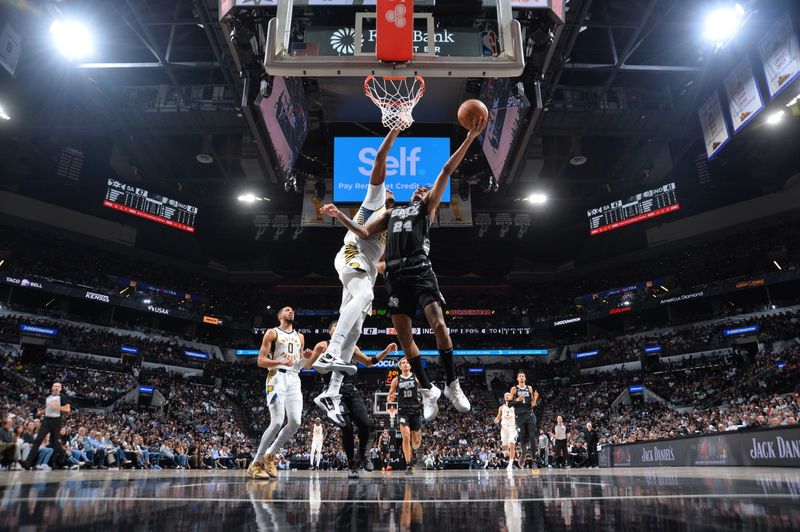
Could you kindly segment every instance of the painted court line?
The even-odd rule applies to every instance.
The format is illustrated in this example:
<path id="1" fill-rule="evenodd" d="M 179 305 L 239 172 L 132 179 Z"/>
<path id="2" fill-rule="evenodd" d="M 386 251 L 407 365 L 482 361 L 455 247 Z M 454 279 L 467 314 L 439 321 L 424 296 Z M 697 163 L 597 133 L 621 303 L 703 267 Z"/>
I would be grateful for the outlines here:
<path id="1" fill-rule="evenodd" d="M 103 501 L 108 502 L 205 502 L 222 503 L 239 502 L 246 503 L 259 502 L 300 504 L 305 503 L 360 504 L 410 503 L 429 504 L 459 504 L 521 502 L 593 501 L 610 500 L 658 500 L 703 499 L 740 499 L 744 498 L 759 499 L 771 498 L 776 499 L 800 499 L 800 494 L 772 494 L 757 493 L 753 494 L 683 494 L 661 495 L 632 495 L 569 497 L 555 497 L 471 499 L 437 499 L 431 500 L 405 499 L 388 499 L 372 500 L 350 499 L 321 499 L 312 501 L 308 498 L 300 499 L 218 498 L 186 497 L 13 497 L 0 499 L 3 503 L 32 502 L 68 502 L 72 501 L 89 502 Z"/>

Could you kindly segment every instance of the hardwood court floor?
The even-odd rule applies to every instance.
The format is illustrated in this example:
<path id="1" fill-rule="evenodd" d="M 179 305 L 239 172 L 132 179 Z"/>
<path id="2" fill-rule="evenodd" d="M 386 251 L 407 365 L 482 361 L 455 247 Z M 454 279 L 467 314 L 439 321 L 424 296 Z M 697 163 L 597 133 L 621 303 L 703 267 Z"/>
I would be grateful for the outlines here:
<path id="1" fill-rule="evenodd" d="M 241 471 L 111 471 L 0 472 L 0 530 L 167 530 L 292 530 L 405 530 L 447 532 L 455 530 L 504 531 L 580 529 L 633 530 L 646 532 L 692 530 L 800 530 L 800 470 L 773 468 L 673 468 L 518 471 L 418 471 L 408 477 L 402 471 L 363 473 L 359 480 L 347 480 L 342 472 L 282 472 L 277 481 L 248 480 Z"/>

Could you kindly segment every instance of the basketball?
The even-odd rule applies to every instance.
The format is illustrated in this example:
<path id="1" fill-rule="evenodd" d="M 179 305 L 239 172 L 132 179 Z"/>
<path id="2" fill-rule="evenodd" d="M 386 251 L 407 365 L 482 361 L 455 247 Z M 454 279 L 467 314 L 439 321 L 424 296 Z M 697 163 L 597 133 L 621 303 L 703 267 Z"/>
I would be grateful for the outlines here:
<path id="1" fill-rule="evenodd" d="M 475 99 L 470 99 L 462 103 L 458 111 L 458 120 L 462 127 L 471 130 L 475 121 L 481 118 L 488 118 L 488 110 L 485 104 L 479 100 Z"/>

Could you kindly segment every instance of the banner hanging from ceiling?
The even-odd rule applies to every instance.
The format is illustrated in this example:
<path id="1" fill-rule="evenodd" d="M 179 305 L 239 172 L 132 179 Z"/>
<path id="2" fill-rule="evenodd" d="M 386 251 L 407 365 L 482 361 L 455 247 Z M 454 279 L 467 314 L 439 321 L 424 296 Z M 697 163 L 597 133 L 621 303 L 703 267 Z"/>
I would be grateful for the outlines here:
<path id="1" fill-rule="evenodd" d="M 791 19 L 788 13 L 784 13 L 766 33 L 759 43 L 759 53 L 764 67 L 770 98 L 773 98 L 800 76 L 800 48 L 797 34 L 793 28 Z"/>
<path id="2" fill-rule="evenodd" d="M 698 112 L 704 139 L 707 155 L 709 159 L 713 158 L 719 151 L 729 140 L 730 136 L 723 115 L 718 94 L 716 89 L 701 107 Z"/>
<path id="3" fill-rule="evenodd" d="M 751 65 L 748 58 L 744 57 L 724 81 L 728 102 L 729 111 L 734 133 L 739 131 L 742 127 L 756 116 L 764 107 L 764 103 L 761 97 Z"/>

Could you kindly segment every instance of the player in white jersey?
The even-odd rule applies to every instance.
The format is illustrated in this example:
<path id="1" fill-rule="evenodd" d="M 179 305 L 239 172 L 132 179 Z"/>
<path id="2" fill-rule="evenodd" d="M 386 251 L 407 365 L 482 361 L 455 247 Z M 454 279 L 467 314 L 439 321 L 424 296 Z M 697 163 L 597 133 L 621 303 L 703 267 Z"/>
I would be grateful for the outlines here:
<path id="1" fill-rule="evenodd" d="M 341 407 L 341 396 L 339 392 L 344 374 L 351 375 L 357 370 L 350 362 L 366 316 L 371 312 L 373 297 L 373 291 L 378 272 L 377 265 L 384 253 L 386 237 L 385 232 L 366 239 L 359 238 L 354 232 L 348 231 L 344 239 L 344 244 L 336 256 L 334 264 L 343 288 L 343 293 L 337 327 L 325 352 L 314 364 L 314 368 L 321 373 L 334 372 L 325 391 L 315 399 L 315 403 L 325 412 L 328 419 L 342 428 L 345 422 Z M 362 226 L 376 219 L 387 209 L 394 205 L 394 194 L 384 188 L 387 156 L 400 130 L 391 130 L 376 153 L 366 197 L 354 217 L 354 222 Z"/>
<path id="2" fill-rule="evenodd" d="M 312 439 L 310 455 L 310 465 L 312 470 L 319 469 L 322 456 L 322 452 L 324 437 L 324 432 L 321 420 L 318 416 L 314 422 L 312 430 Z"/>
<path id="3" fill-rule="evenodd" d="M 515 457 L 515 448 L 517 435 L 516 420 L 515 413 L 512 401 L 513 397 L 510 393 L 506 393 L 504 396 L 505 403 L 500 406 L 494 422 L 501 424 L 501 443 L 507 453 L 509 462 L 508 462 L 507 470 L 512 470 Z"/>
<path id="4" fill-rule="evenodd" d="M 296 432 L 299 428 L 303 402 L 299 372 L 303 368 L 310 368 L 319 352 L 314 354 L 309 350 L 304 351 L 304 336 L 293 329 L 294 311 L 291 307 L 284 307 L 278 312 L 279 326 L 268 330 L 264 335 L 257 362 L 258 367 L 270 369 L 265 384 L 268 407 L 270 414 L 270 424 L 263 434 L 254 459 L 246 473 L 253 478 L 277 478 L 277 467 L 275 461 L 275 455 L 280 449 Z"/>

